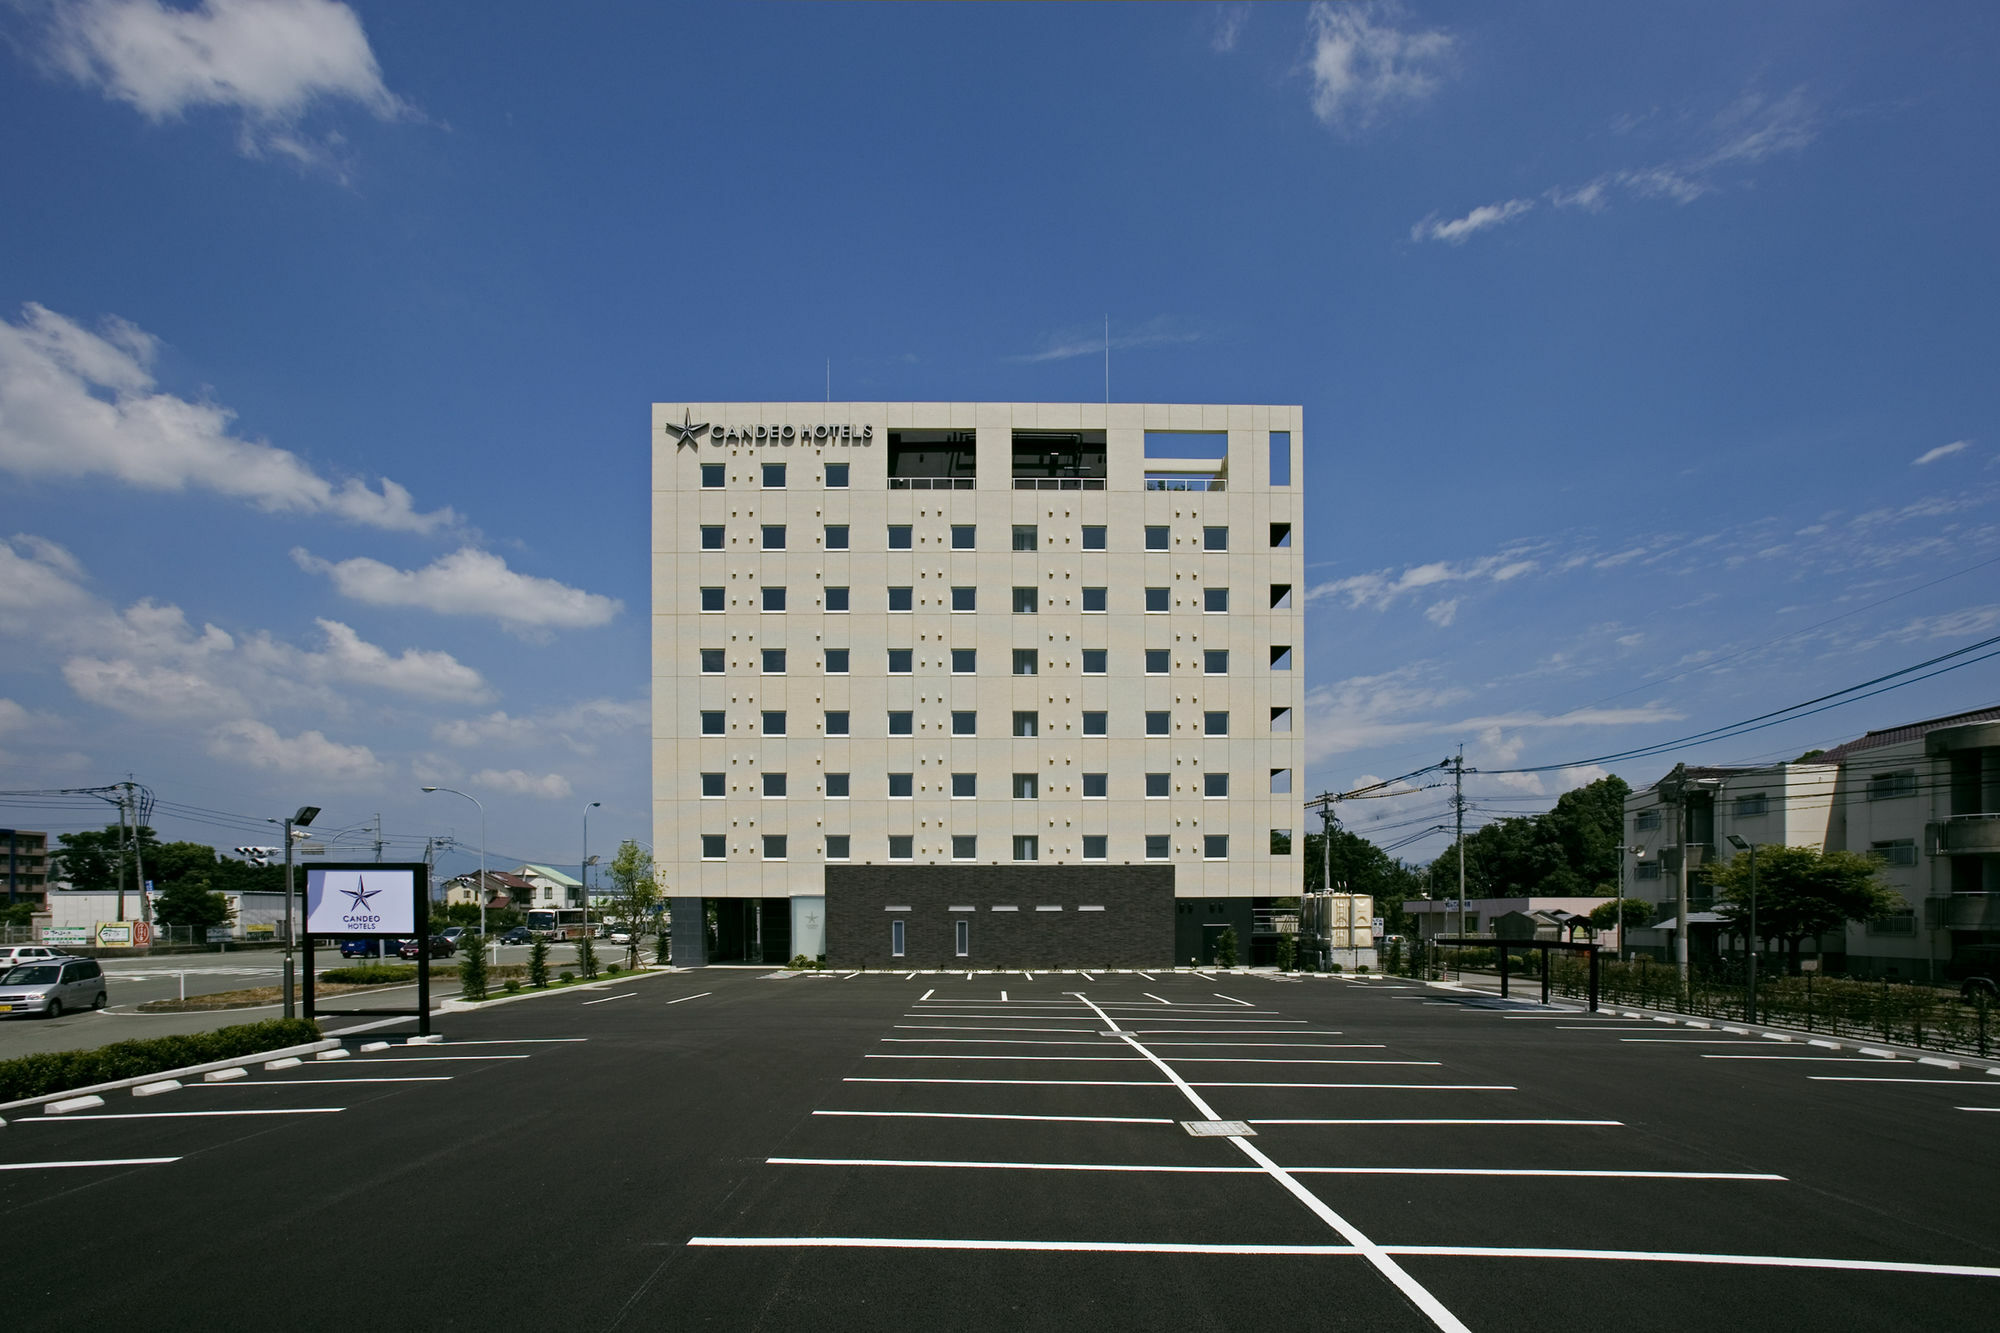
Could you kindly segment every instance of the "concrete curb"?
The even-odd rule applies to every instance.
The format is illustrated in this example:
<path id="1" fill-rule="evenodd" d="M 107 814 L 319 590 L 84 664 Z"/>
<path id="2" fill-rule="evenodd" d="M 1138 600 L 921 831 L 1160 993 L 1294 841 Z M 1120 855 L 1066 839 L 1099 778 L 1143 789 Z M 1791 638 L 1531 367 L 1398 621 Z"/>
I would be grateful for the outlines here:
<path id="1" fill-rule="evenodd" d="M 341 1046 L 339 1039 L 327 1038 L 316 1042 L 256 1053 L 184 1068 L 159 1071 L 140 1076 L 93 1085 L 0 1104 L 0 1112 L 33 1107 L 56 1101 L 130 1088 L 138 1085 L 205 1075 L 211 1072 L 241 1067 L 260 1061 L 309 1054 Z"/>
<path id="2" fill-rule="evenodd" d="M 593 982 L 579 983 L 542 990 L 524 988 L 520 993 L 494 995 L 483 1001 L 469 1001 L 453 998 L 438 1001 L 438 1013 L 468 1013 L 484 1011 L 496 1005 L 588 990 L 596 990 L 649 977 L 668 975 L 689 970 L 649 965 L 637 971 L 622 972 L 616 977 Z"/>

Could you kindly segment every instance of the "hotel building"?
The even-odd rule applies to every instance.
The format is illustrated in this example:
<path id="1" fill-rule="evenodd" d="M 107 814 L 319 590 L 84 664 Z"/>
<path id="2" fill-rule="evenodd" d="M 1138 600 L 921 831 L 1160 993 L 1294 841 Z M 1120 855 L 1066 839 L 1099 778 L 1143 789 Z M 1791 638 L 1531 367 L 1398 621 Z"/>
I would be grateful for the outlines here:
<path id="1" fill-rule="evenodd" d="M 778 961 L 823 953 L 837 966 L 1142 965 L 1209 958 L 1227 928 L 1248 961 L 1255 910 L 1299 891 L 1303 737 L 1303 431 L 1297 406 L 893 403 L 666 403 L 653 406 L 653 787 L 655 855 L 671 900 L 675 962 Z"/>

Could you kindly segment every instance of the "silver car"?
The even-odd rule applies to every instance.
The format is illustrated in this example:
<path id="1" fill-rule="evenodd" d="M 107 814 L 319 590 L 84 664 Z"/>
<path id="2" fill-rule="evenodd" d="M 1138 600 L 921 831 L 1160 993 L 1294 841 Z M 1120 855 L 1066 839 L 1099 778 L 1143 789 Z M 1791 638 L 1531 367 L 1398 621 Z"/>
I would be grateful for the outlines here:
<path id="1" fill-rule="evenodd" d="M 22 963 L 68 957 L 66 951 L 48 946 L 36 945 L 0 946 L 0 974 L 13 966 Z"/>
<path id="2" fill-rule="evenodd" d="M 0 975 L 0 1015 L 39 1013 L 53 1019 L 68 1010 L 103 1009 L 109 1001 L 101 966 L 95 960 L 71 958 L 17 965 Z"/>

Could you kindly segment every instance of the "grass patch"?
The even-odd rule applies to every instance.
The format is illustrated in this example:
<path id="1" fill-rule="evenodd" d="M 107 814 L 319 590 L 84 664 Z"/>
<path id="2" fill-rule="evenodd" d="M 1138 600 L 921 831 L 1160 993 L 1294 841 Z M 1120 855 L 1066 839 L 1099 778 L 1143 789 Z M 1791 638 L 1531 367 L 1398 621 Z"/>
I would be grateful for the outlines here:
<path id="1" fill-rule="evenodd" d="M 0 1062 L 0 1103 L 24 1099 L 312 1042 L 322 1036 L 316 1023 L 302 1019 L 276 1019 L 263 1022 L 229 1027 L 217 1031 L 120 1042 L 89 1050 L 42 1053 Z"/>

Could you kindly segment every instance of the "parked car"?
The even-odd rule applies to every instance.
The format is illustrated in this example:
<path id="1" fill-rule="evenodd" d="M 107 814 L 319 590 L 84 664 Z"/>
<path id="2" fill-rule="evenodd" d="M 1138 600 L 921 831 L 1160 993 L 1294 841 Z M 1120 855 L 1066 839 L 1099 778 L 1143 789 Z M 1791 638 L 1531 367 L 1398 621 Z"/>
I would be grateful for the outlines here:
<path id="1" fill-rule="evenodd" d="M 500 943 L 506 945 L 524 945 L 531 944 L 535 938 L 533 933 L 525 926 L 517 926 L 504 933 L 499 939 Z"/>
<path id="2" fill-rule="evenodd" d="M 0 978 L 0 1015 L 38 1013 L 53 1019 L 69 1009 L 103 1009 L 109 1000 L 101 965 L 90 959 L 58 958 L 12 966 Z"/>
<path id="3" fill-rule="evenodd" d="M 72 956 L 61 950 L 48 946 L 34 945 L 0 946 L 0 973 L 8 968 L 20 963 Z"/>
<path id="4" fill-rule="evenodd" d="M 377 958 L 386 957 L 391 946 L 389 941 L 371 937 L 352 937 L 340 941 L 340 953 L 343 958 Z"/>
<path id="5" fill-rule="evenodd" d="M 456 952 L 456 944 L 439 933 L 429 937 L 429 956 L 433 958 L 454 956 Z M 421 952 L 420 943 L 415 937 L 400 941 L 397 948 L 398 957 L 405 959 L 417 959 Z"/>
<path id="6" fill-rule="evenodd" d="M 608 937 L 611 944 L 628 945 L 632 942 L 632 934 L 629 927 L 619 925 L 611 928 Z"/>
<path id="7" fill-rule="evenodd" d="M 442 929 L 437 934 L 452 942 L 454 948 L 459 946 L 467 932 L 466 927 L 454 925 Z"/>

